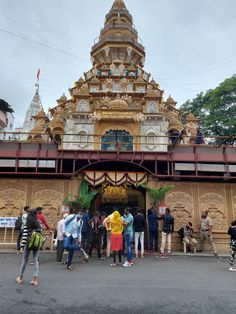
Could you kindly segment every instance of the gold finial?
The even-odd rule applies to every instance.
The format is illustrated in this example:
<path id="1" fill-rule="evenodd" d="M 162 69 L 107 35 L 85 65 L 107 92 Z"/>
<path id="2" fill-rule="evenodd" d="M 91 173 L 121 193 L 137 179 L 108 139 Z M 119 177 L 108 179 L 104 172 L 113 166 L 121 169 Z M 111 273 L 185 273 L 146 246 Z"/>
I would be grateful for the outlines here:
<path id="1" fill-rule="evenodd" d="M 127 9 L 123 0 L 115 0 L 114 5 L 113 3 L 112 9 Z"/>

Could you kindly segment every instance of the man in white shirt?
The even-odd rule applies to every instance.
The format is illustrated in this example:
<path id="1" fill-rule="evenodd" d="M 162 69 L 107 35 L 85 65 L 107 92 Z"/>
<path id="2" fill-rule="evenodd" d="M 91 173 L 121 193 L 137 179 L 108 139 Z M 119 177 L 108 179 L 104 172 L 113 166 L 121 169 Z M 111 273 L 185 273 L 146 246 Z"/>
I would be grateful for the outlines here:
<path id="1" fill-rule="evenodd" d="M 56 241 L 57 239 L 57 261 L 60 262 L 62 261 L 62 258 L 64 250 L 64 238 L 63 234 L 64 224 L 65 219 L 68 215 L 69 214 L 65 213 L 64 212 L 63 217 L 57 224 L 57 236 Z"/>

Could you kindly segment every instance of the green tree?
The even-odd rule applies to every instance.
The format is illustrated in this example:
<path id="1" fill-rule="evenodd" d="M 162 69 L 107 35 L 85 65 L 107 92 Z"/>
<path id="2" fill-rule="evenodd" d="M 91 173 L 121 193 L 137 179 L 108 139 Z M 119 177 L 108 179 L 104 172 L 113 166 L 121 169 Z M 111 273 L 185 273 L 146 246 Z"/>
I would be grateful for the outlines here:
<path id="1" fill-rule="evenodd" d="M 228 136 L 236 134 L 236 74 L 232 78 L 227 79 L 214 89 L 208 90 L 205 94 L 201 93 L 195 98 L 191 101 L 189 100 L 184 103 L 180 108 L 182 114 L 182 118 L 184 121 L 188 112 L 192 112 L 197 118 L 199 118 L 202 131 L 205 136 Z"/>
<path id="2" fill-rule="evenodd" d="M 76 208 L 78 207 L 82 209 L 90 209 L 91 203 L 94 198 L 98 193 L 97 191 L 90 191 L 89 185 L 88 185 L 87 181 L 83 180 L 80 185 L 78 196 L 72 195 L 74 194 L 69 194 L 65 200 L 64 198 L 64 204 L 74 208 Z"/>
<path id="3" fill-rule="evenodd" d="M 4 112 L 8 112 L 13 113 L 14 111 L 11 107 L 5 100 L 1 99 L 0 100 L 0 111 Z"/>
<path id="4" fill-rule="evenodd" d="M 144 188 L 148 193 L 155 208 L 157 208 L 159 204 L 159 202 L 165 198 L 166 193 L 170 191 L 176 187 L 173 185 L 168 186 L 164 186 L 158 189 L 154 188 L 151 188 L 147 186 L 142 184 L 143 185 L 139 185 Z"/>

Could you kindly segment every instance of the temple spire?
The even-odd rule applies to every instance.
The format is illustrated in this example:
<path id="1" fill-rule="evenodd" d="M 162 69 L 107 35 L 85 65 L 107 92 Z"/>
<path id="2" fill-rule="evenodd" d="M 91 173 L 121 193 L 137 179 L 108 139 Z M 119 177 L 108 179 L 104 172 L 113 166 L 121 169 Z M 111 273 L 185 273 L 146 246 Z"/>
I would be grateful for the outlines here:
<path id="1" fill-rule="evenodd" d="M 121 10 L 122 9 L 126 9 L 127 11 L 127 9 L 123 0 L 115 0 L 114 5 L 113 3 L 112 9 L 117 9 Z"/>
<path id="2" fill-rule="evenodd" d="M 92 60 L 93 66 L 100 67 L 105 64 L 110 65 L 113 67 L 113 63 L 118 62 L 123 65 L 130 65 L 130 64 L 143 67 L 145 58 L 145 49 L 142 44 L 142 42 L 138 36 L 138 33 L 134 26 L 132 16 L 127 9 L 123 0 L 115 0 L 108 14 L 106 15 L 104 28 L 101 29 L 100 35 L 98 39 L 92 48 L 91 53 Z"/>
<path id="3" fill-rule="evenodd" d="M 32 130 L 35 124 L 35 122 L 32 117 L 38 114 L 43 107 L 39 93 L 39 84 L 35 84 L 36 88 L 36 90 L 32 100 L 28 108 L 24 121 L 22 129 L 22 132 L 28 132 Z M 22 135 L 22 140 L 26 139 L 27 137 L 27 135 Z"/>

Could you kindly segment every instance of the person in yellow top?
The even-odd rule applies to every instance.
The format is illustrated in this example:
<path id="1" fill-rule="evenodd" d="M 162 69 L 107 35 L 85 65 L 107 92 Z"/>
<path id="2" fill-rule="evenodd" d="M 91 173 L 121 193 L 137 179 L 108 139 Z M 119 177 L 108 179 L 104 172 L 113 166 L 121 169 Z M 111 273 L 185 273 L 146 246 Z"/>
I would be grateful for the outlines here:
<path id="1" fill-rule="evenodd" d="M 119 263 L 121 266 L 121 256 L 123 237 L 122 238 L 123 226 L 123 222 L 119 212 L 118 211 L 114 211 L 113 213 L 106 218 L 103 222 L 103 223 L 105 227 L 108 232 L 111 231 L 111 250 L 113 253 L 113 263 L 110 265 L 113 267 L 117 266 L 116 259 L 117 251 L 118 253 Z"/>

